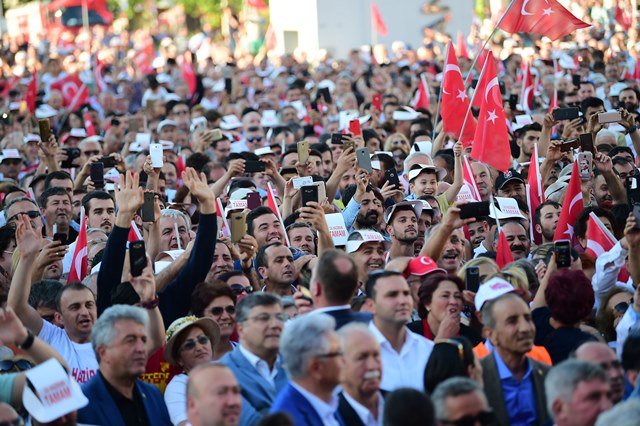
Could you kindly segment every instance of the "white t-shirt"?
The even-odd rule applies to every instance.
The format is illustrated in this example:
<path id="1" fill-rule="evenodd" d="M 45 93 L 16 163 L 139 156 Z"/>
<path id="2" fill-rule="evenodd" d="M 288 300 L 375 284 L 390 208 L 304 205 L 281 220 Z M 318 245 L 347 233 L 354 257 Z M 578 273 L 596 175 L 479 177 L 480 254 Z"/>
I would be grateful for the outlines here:
<path id="1" fill-rule="evenodd" d="M 176 425 L 188 419 L 186 407 L 186 389 L 188 378 L 188 374 L 181 373 L 181 374 L 174 376 L 165 389 L 164 398 L 170 417 L 172 424 Z"/>
<path id="2" fill-rule="evenodd" d="M 81 344 L 72 342 L 65 331 L 43 319 L 43 325 L 38 337 L 53 347 L 67 363 L 71 369 L 72 376 L 79 383 L 87 383 L 97 371 L 99 367 L 95 353 L 90 342 Z"/>

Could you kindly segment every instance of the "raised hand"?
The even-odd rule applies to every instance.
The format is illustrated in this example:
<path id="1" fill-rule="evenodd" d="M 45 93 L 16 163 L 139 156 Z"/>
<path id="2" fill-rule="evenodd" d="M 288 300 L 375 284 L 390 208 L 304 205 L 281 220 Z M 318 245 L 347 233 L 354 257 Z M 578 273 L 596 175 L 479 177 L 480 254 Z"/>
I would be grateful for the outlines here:
<path id="1" fill-rule="evenodd" d="M 131 171 L 127 171 L 125 175 L 120 175 L 120 179 L 118 184 L 114 185 L 116 202 L 118 209 L 118 216 L 121 212 L 130 216 L 129 222 L 144 203 L 144 194 L 143 190 L 139 185 L 139 175 Z M 125 227 L 129 227 L 128 223 Z"/>
<path id="2" fill-rule="evenodd" d="M 23 343 L 26 339 L 28 334 L 27 330 L 15 313 L 12 308 L 8 307 L 4 309 L 0 308 L 0 346 L 18 344 Z"/>
<path id="3" fill-rule="evenodd" d="M 147 303 L 152 301 L 155 299 L 156 291 L 155 279 L 153 274 L 152 263 L 147 255 L 147 264 L 143 270 L 142 274 L 140 276 L 134 277 L 129 273 L 128 279 L 134 289 L 140 298 L 140 303 Z"/>
<path id="4" fill-rule="evenodd" d="M 42 245 L 42 236 L 39 229 L 37 230 L 33 228 L 29 220 L 28 216 L 23 214 L 17 218 L 16 239 L 18 251 L 20 251 L 21 257 L 34 256 L 40 252 Z"/>
<path id="5" fill-rule="evenodd" d="M 184 185 L 189 189 L 190 193 L 198 199 L 201 209 L 201 213 L 206 214 L 212 214 L 215 210 L 215 198 L 213 193 L 209 186 L 208 186 L 206 177 L 204 173 L 198 174 L 194 168 L 188 168 L 182 172 L 182 177 Z"/>

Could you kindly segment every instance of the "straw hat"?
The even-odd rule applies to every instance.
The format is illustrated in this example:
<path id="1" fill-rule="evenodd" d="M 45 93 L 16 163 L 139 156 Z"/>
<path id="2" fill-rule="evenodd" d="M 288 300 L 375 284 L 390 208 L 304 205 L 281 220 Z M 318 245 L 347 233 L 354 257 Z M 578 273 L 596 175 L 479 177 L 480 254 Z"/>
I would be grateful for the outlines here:
<path id="1" fill-rule="evenodd" d="M 175 350 L 175 345 L 178 339 L 183 332 L 187 332 L 190 328 L 195 326 L 199 327 L 210 340 L 213 348 L 218 343 L 220 335 L 220 331 L 216 322 L 209 318 L 198 318 L 195 316 L 186 316 L 176 320 L 168 327 L 166 334 L 167 342 L 163 354 L 165 360 L 171 364 L 177 365 L 177 361 L 174 357 Z"/>

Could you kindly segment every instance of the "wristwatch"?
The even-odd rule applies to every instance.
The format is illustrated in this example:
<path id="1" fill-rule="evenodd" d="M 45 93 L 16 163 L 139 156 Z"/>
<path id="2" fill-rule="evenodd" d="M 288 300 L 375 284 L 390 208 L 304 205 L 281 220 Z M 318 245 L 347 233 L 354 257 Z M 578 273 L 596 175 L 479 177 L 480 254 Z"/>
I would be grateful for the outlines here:
<path id="1" fill-rule="evenodd" d="M 35 338 L 34 334 L 31 330 L 27 328 L 27 337 L 23 343 L 17 344 L 18 349 L 26 350 L 30 349 L 34 342 Z"/>
<path id="2" fill-rule="evenodd" d="M 635 125 L 632 126 L 628 128 L 630 129 L 627 130 L 627 134 L 630 134 L 636 131 L 637 129 L 638 131 L 638 127 Z"/>
<path id="3" fill-rule="evenodd" d="M 159 298 L 156 294 L 156 296 L 154 299 L 147 302 L 140 302 L 139 305 L 141 307 L 148 310 L 152 310 L 159 306 Z"/>

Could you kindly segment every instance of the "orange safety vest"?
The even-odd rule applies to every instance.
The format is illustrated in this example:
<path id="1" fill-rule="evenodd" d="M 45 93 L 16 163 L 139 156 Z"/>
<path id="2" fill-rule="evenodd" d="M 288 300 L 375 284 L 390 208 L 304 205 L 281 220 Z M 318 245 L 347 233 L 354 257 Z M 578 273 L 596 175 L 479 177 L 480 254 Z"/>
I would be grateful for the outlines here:
<path id="1" fill-rule="evenodd" d="M 549 354 L 546 349 L 542 346 L 533 346 L 531 350 L 527 354 L 527 356 L 537 361 L 547 365 L 552 366 L 553 365 Z M 474 354 L 480 359 L 485 357 L 490 354 L 490 353 L 483 341 L 473 348 Z"/>

